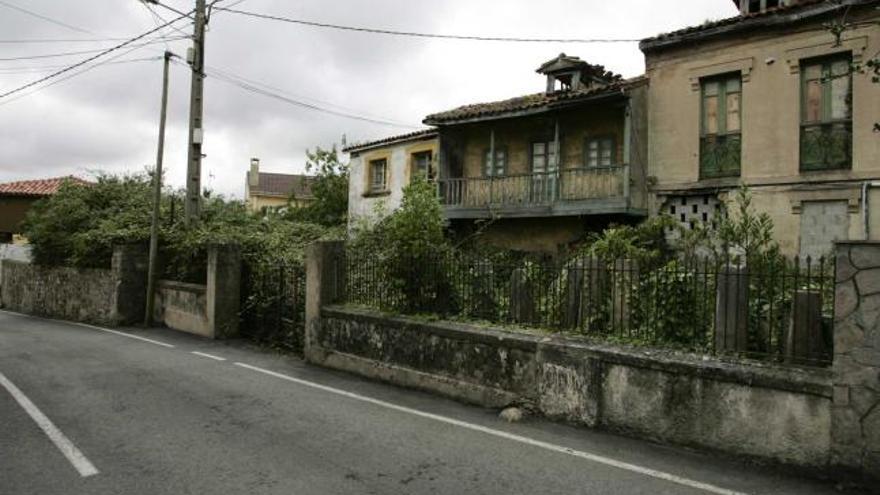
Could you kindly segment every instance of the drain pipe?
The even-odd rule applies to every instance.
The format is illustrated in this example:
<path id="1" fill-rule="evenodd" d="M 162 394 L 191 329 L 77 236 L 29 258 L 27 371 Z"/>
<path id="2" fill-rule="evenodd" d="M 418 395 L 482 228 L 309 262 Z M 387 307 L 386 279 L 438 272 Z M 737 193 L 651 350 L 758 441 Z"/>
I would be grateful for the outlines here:
<path id="1" fill-rule="evenodd" d="M 876 182 L 864 181 L 862 185 L 861 197 L 862 199 L 862 214 L 864 238 L 866 240 L 870 239 L 869 197 L 870 189 L 880 187 L 880 182 Z"/>

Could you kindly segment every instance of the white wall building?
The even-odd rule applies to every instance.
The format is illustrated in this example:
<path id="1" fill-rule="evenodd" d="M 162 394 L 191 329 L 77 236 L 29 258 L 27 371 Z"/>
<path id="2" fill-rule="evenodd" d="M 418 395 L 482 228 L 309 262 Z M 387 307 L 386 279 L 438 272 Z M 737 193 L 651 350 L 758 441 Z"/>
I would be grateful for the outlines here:
<path id="1" fill-rule="evenodd" d="M 350 229 L 363 223 L 372 224 L 384 214 L 389 213 L 400 206 L 404 187 L 420 173 L 435 179 L 437 171 L 438 141 L 436 129 L 427 129 L 412 133 L 346 147 L 343 151 L 350 154 L 349 203 L 348 209 Z"/>

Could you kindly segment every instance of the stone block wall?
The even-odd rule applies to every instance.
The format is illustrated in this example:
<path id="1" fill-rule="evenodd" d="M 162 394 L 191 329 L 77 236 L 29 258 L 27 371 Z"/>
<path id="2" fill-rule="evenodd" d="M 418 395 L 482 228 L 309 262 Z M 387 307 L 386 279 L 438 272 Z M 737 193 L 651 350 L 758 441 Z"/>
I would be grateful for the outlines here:
<path id="1" fill-rule="evenodd" d="M 46 317 L 114 326 L 136 323 L 143 317 L 144 301 L 143 281 L 146 276 L 145 249 L 140 246 L 120 246 L 115 250 L 111 269 L 87 269 L 64 267 L 47 267 L 9 259 L 0 261 L 0 305 L 9 310 Z"/>
<path id="2" fill-rule="evenodd" d="M 837 254 L 833 379 L 832 446 L 832 462 L 837 466 L 855 470 L 863 474 L 880 480 L 880 242 L 875 241 L 837 243 Z"/>

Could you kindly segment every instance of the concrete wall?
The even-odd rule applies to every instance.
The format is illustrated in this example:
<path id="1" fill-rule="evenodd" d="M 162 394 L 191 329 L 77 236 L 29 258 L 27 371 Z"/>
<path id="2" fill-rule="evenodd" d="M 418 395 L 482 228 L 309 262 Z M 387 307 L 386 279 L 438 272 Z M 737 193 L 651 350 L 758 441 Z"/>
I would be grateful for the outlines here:
<path id="1" fill-rule="evenodd" d="M 411 182 L 412 154 L 427 151 L 432 151 L 436 164 L 438 153 L 438 140 L 433 138 L 402 142 L 351 154 L 350 163 L 349 188 L 349 228 L 358 226 L 362 222 L 370 224 L 376 221 L 381 215 L 389 213 L 399 207 L 403 196 L 403 189 Z M 387 160 L 386 191 L 379 193 L 370 192 L 369 161 L 383 158 Z"/>
<path id="2" fill-rule="evenodd" d="M 880 483 L 880 242 L 843 242 L 837 245 L 837 272 L 833 377 L 834 394 L 832 460 L 833 464 L 874 478 L 875 483 Z"/>
<path id="3" fill-rule="evenodd" d="M 314 326 L 307 356 L 314 363 L 435 392 L 488 407 L 529 404 L 544 415 L 593 427 L 618 430 L 659 441 L 693 446 L 803 466 L 826 466 L 830 449 L 831 405 L 830 373 L 826 370 L 787 369 L 768 366 L 737 365 L 667 353 L 640 351 L 611 346 L 512 333 L 462 324 L 431 323 L 338 306 L 324 306 L 320 323 Z"/>
<path id="4" fill-rule="evenodd" d="M 731 187 L 741 180 L 753 187 L 755 207 L 772 215 L 784 251 L 788 254 L 798 254 L 801 225 L 799 214 L 803 201 L 845 200 L 849 202 L 849 239 L 862 239 L 864 234 L 859 204 L 859 188 L 863 180 L 880 178 L 880 141 L 872 130 L 880 110 L 880 87 L 866 75 L 854 74 L 853 79 L 853 161 L 851 170 L 800 173 L 800 166 L 800 59 L 849 51 L 856 62 L 865 60 L 880 50 L 880 29 L 869 23 L 845 32 L 841 46 L 835 46 L 833 36 L 819 22 L 783 32 L 768 30 L 742 35 L 736 38 L 688 44 L 684 47 L 646 54 L 647 73 L 650 78 L 649 105 L 649 175 L 656 179 L 654 211 L 658 210 L 667 196 L 689 191 Z M 700 95 L 699 78 L 738 70 L 743 74 L 742 99 L 742 178 L 699 180 Z M 878 15 L 872 8 L 849 12 L 848 21 L 854 23 Z M 875 202 L 871 212 L 880 217 L 880 203 Z M 880 228 L 872 229 L 871 238 L 880 240 Z"/>
<path id="5" fill-rule="evenodd" d="M 13 260 L 0 260 L 0 305 L 9 310 L 46 317 L 94 323 L 111 326 L 129 324 L 141 321 L 143 314 L 145 289 L 143 285 L 146 275 L 146 250 L 139 246 L 116 247 L 111 269 L 85 269 L 61 267 L 46 267 Z"/>
<path id="6" fill-rule="evenodd" d="M 169 328 L 206 337 L 213 337 L 213 330 L 210 326 L 207 313 L 207 298 L 205 285 L 191 284 L 164 280 L 160 280 L 157 285 L 154 303 L 153 322 L 158 325 L 163 325 Z"/>
<path id="7" fill-rule="evenodd" d="M 240 247 L 233 245 L 215 245 L 208 248 L 207 285 L 202 285 L 163 280 L 158 282 L 154 300 L 153 320 L 155 324 L 209 338 L 228 338 L 237 336 L 239 328 L 239 319 L 241 272 L 241 260 Z"/>

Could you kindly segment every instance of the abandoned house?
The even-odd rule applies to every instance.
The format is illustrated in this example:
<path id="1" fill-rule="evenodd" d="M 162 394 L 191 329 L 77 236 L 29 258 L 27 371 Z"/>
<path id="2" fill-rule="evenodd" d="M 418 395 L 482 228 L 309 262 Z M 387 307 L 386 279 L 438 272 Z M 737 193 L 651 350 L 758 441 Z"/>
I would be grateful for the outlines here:
<path id="1" fill-rule="evenodd" d="M 482 221 L 492 219 L 481 237 L 489 243 L 520 250 L 554 252 L 611 223 L 631 223 L 652 215 L 668 214 L 690 229 L 727 209 L 741 183 L 751 188 L 755 210 L 771 215 L 777 237 L 785 254 L 817 257 L 830 252 L 834 240 L 880 238 L 880 140 L 873 127 L 880 119 L 880 88 L 868 75 L 851 70 L 880 53 L 880 0 L 738 0 L 738 15 L 646 39 L 639 44 L 646 61 L 646 75 L 628 80 L 564 53 L 537 68 L 547 81 L 543 92 L 499 101 L 465 106 L 427 116 L 423 122 L 435 129 L 346 148 L 351 154 L 350 218 L 370 217 L 378 204 L 390 210 L 399 204 L 402 188 L 409 181 L 415 154 L 430 151 L 431 173 L 451 227 L 467 233 Z M 846 28 L 834 35 L 836 22 Z"/>
<path id="2" fill-rule="evenodd" d="M 252 158 L 249 170 L 246 174 L 245 201 L 250 210 L 256 212 L 289 206 L 300 207 L 306 206 L 314 200 L 312 189 L 314 176 L 260 172 L 260 162 L 259 158 Z"/>
<path id="3" fill-rule="evenodd" d="M 74 176 L 45 179 L 20 181 L 0 184 L 0 243 L 13 243 L 14 236 L 22 233 L 22 222 L 34 203 L 42 199 L 56 194 L 61 186 L 67 182 L 86 185 L 90 183 Z"/>
<path id="4" fill-rule="evenodd" d="M 868 75 L 852 72 L 851 64 L 859 65 L 880 52 L 880 13 L 877 0 L 846 0 L 839 2 L 808 0 L 740 0 L 741 15 L 643 40 L 640 46 L 645 56 L 650 88 L 648 92 L 648 175 L 651 182 L 650 212 L 671 214 L 687 228 L 710 217 L 719 204 L 731 201 L 732 192 L 741 182 L 751 187 L 755 209 L 771 215 L 777 238 L 786 254 L 816 257 L 830 252 L 833 240 L 880 239 L 880 151 L 880 139 L 873 127 L 880 118 L 880 88 Z M 844 21 L 847 26 L 838 39 L 831 31 L 831 26 Z"/>

